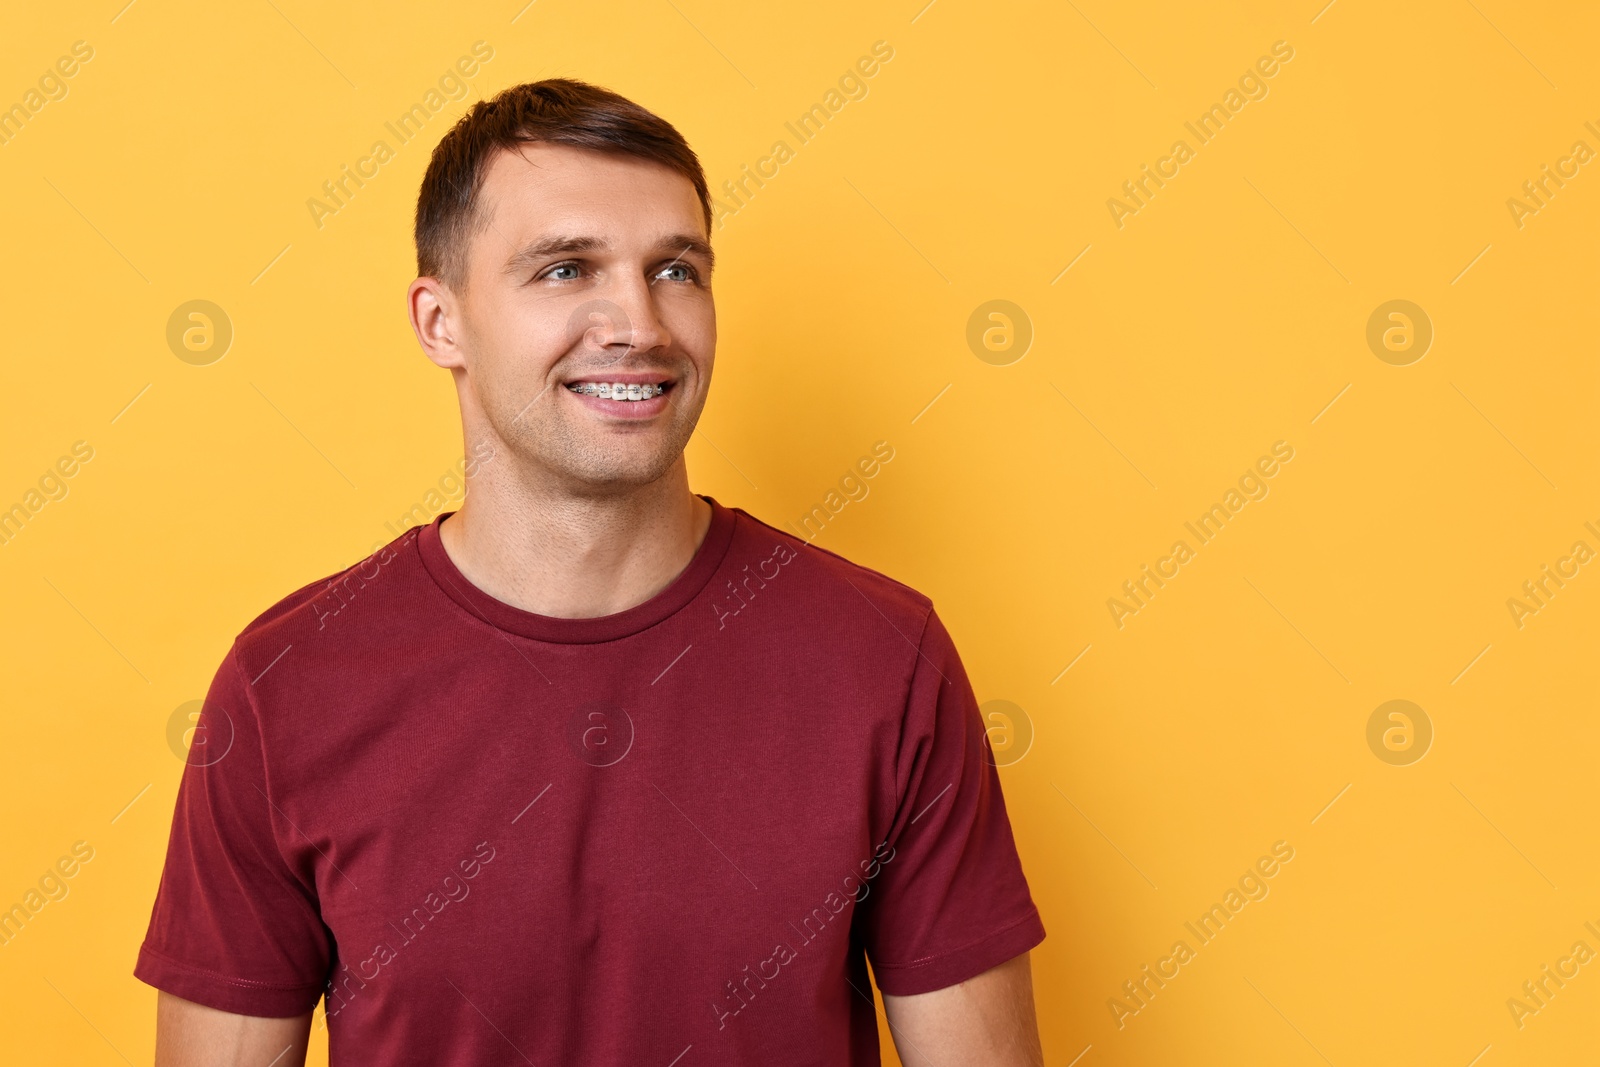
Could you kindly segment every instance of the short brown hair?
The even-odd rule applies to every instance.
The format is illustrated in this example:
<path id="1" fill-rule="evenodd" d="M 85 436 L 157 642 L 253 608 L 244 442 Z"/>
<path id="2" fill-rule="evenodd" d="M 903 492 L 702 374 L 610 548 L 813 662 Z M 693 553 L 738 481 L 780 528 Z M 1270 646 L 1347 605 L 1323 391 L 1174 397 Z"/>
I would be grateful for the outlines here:
<path id="1" fill-rule="evenodd" d="M 462 288 L 465 280 L 465 255 L 469 241 L 487 225 L 479 194 L 490 161 L 501 148 L 515 151 L 520 144 L 544 142 L 643 159 L 665 165 L 690 179 L 700 200 L 709 236 L 713 215 L 707 183 L 700 162 L 682 135 L 667 121 L 617 93 L 581 81 L 559 78 L 508 87 L 490 100 L 477 102 L 449 131 L 434 150 L 418 195 L 414 230 L 419 277 L 437 277 L 453 288 Z"/>

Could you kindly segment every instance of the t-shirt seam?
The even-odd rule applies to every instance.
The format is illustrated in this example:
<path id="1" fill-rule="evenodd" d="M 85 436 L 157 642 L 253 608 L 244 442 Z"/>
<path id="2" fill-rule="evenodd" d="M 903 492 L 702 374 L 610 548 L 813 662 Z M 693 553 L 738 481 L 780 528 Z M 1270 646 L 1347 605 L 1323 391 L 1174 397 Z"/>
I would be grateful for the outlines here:
<path id="1" fill-rule="evenodd" d="M 309 606 L 313 606 L 338 580 L 362 567 L 365 563 L 387 551 L 403 551 L 405 546 L 399 543 L 415 537 L 422 527 L 411 527 L 369 554 L 337 570 L 326 574 L 293 590 L 250 620 L 236 637 L 241 640 L 274 623 L 291 621 Z M 307 593 L 313 594 L 285 609 L 285 605 Z M 400 550 L 395 550 L 395 545 L 400 545 Z"/>
<path id="2" fill-rule="evenodd" d="M 508 639 L 518 638 L 535 643 L 547 643 L 504 628 L 490 620 L 480 607 L 470 603 L 470 597 L 459 590 L 452 591 L 454 583 L 448 574 L 436 573 L 424 555 L 419 539 L 417 546 L 418 563 L 426 577 L 428 585 L 438 597 L 446 603 L 452 611 L 476 626 Z M 445 588 L 445 583 L 450 583 L 451 589 Z"/>
<path id="3" fill-rule="evenodd" d="M 924 593 L 892 576 L 816 544 L 813 540 L 801 538 L 790 532 L 777 527 L 739 507 L 730 506 L 730 510 L 735 511 L 750 521 L 794 542 L 799 545 L 830 557 L 857 571 L 871 575 L 893 585 L 917 599 L 923 601 L 931 608 L 931 600 Z"/>
<path id="4" fill-rule="evenodd" d="M 911 702 L 914 691 L 920 660 L 925 656 L 924 650 L 928 629 L 935 612 L 930 599 L 910 665 L 910 672 L 905 688 L 897 739 L 900 743 L 896 747 L 893 767 L 898 767 L 906 734 L 906 728 L 911 712 Z M 899 793 L 897 786 L 890 811 L 890 824 L 883 836 L 887 840 L 904 803 L 905 795 Z M 913 787 L 908 777 L 907 791 Z M 891 772 L 891 781 L 895 776 Z"/>
<path id="5" fill-rule="evenodd" d="M 321 920 L 320 899 L 314 879 L 309 885 L 301 877 L 298 870 L 285 853 L 272 816 L 279 808 L 270 796 L 272 790 L 263 715 L 259 705 L 252 693 L 254 681 L 242 687 L 249 711 L 254 720 L 261 773 L 261 793 L 270 810 L 266 811 L 267 827 L 275 851 L 285 873 L 317 903 L 313 910 Z M 245 676 L 239 656 L 239 644 L 237 639 L 230 653 L 239 682 L 244 682 Z"/>
<path id="6" fill-rule="evenodd" d="M 589 646 L 613 644 L 641 636 L 686 614 L 691 606 L 699 599 L 720 571 L 738 535 L 738 514 L 730 515 L 730 528 L 723 548 L 709 568 L 705 581 L 679 609 L 632 632 L 595 640 L 552 640 L 536 637 L 503 627 L 491 619 L 476 605 L 462 602 L 471 600 L 470 595 L 457 589 L 454 596 L 441 580 L 454 584 L 448 574 L 437 574 L 424 555 L 419 536 L 417 545 L 418 561 L 431 588 L 459 614 L 473 623 L 508 639 L 518 639 L 534 644 L 554 647 Z M 739 512 L 734 508 L 727 508 L 731 512 Z"/>
<path id="7" fill-rule="evenodd" d="M 917 969 L 956 956 L 1007 933 L 1038 917 L 1037 906 L 1030 906 L 1028 913 L 1012 923 L 984 934 L 961 945 L 937 954 L 904 963 L 883 963 L 873 959 L 873 968 L 881 971 Z"/>
<path id="8" fill-rule="evenodd" d="M 240 978 L 209 970 L 178 959 L 152 946 L 147 942 L 142 947 L 142 951 L 170 965 L 190 974 L 216 980 L 237 987 L 287 991 L 320 990 L 324 984 L 320 982 L 315 982 L 291 984 Z"/>

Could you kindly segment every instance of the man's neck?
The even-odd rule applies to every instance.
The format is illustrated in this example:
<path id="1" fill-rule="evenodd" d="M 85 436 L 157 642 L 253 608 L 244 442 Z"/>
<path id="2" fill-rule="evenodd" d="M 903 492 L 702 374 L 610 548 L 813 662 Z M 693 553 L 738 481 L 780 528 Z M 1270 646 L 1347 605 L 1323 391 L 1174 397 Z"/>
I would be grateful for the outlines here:
<path id="1" fill-rule="evenodd" d="M 690 492 L 683 463 L 658 482 L 614 496 L 575 496 L 558 491 L 530 492 L 525 484 L 515 491 L 481 478 L 456 514 L 444 521 L 440 530 L 443 547 L 453 563 L 473 585 L 497 599 L 532 613 L 559 618 L 590 618 L 618 613 L 648 600 L 667 587 L 693 559 L 710 526 L 712 510 L 708 502 Z"/>

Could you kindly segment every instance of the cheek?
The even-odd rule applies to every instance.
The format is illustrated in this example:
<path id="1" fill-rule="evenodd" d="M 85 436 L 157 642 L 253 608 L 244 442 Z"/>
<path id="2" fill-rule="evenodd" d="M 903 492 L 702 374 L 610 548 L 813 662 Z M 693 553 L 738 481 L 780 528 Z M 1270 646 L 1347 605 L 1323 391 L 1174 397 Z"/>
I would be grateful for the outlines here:
<path id="1" fill-rule="evenodd" d="M 707 375 L 714 359 L 717 337 L 715 306 L 709 294 L 703 292 L 682 297 L 667 311 L 668 323 L 675 347 L 687 356 L 703 374 Z"/>
<path id="2" fill-rule="evenodd" d="M 686 301 L 683 310 L 685 337 L 685 348 L 691 356 L 708 363 L 717 352 L 717 306 L 708 293 L 701 293 L 692 301 Z"/>
<path id="3" fill-rule="evenodd" d="M 690 349 L 691 357 L 696 363 L 702 374 L 708 377 L 714 363 L 717 335 L 715 319 L 712 315 L 704 322 L 696 336 L 695 348 Z"/>
<path id="4" fill-rule="evenodd" d="M 552 382 L 555 366 L 581 342 L 581 337 L 566 337 L 566 313 L 536 313 L 530 308 L 510 304 L 486 309 L 474 316 L 466 338 L 468 374 L 480 396 L 499 410 L 510 406 L 509 414 L 513 416 Z"/>

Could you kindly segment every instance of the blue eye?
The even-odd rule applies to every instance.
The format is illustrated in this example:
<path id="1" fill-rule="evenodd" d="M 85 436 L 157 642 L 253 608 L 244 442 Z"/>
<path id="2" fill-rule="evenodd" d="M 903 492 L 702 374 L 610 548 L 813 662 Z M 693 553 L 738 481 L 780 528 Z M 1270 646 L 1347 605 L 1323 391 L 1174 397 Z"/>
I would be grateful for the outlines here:
<path id="1" fill-rule="evenodd" d="M 660 272 L 656 277 L 660 278 L 669 274 L 675 274 L 680 275 L 666 279 L 673 281 L 691 281 L 695 276 L 694 269 L 686 264 L 673 264 Z"/>
<path id="2" fill-rule="evenodd" d="M 560 280 L 574 280 L 579 269 L 578 264 L 568 263 L 560 264 L 550 269 L 545 276 L 550 277 L 555 277 L 559 271 L 571 271 L 576 273 L 559 279 Z"/>

